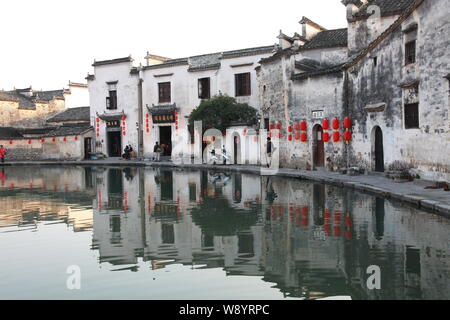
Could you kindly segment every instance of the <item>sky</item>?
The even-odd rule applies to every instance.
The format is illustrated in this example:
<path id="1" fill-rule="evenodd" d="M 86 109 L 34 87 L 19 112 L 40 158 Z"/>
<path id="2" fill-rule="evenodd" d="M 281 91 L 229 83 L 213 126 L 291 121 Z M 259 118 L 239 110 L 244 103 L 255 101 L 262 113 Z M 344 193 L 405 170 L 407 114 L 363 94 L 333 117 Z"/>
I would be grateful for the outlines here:
<path id="1" fill-rule="evenodd" d="M 96 60 L 112 59 L 132 55 L 136 65 L 143 64 L 146 52 L 170 58 L 177 58 L 209 53 L 275 44 L 280 29 L 290 36 L 295 32 L 302 33 L 299 22 L 303 15 L 329 29 L 346 27 L 345 9 L 340 0 L 231 0 L 224 1 L 212 0 L 165 0 L 161 1 L 143 0 L 15 0 L 2 2 L 0 14 L 0 89 L 22 88 L 31 86 L 36 90 L 46 90 L 67 88 L 69 80 L 75 82 L 85 82 L 86 75 L 93 72 L 92 63 Z"/>

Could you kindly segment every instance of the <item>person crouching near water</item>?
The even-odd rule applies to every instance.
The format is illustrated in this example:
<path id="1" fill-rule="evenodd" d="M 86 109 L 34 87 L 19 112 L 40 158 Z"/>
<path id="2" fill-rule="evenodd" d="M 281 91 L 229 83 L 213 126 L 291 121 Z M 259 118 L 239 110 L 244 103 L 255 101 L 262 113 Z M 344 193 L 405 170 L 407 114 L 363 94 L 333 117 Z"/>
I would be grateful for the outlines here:
<path id="1" fill-rule="evenodd" d="M 5 158 L 6 154 L 6 150 L 3 145 L 0 145 L 0 159 L 1 163 L 4 163 Z"/>
<path id="2" fill-rule="evenodd" d="M 131 156 L 130 155 L 131 150 L 130 152 L 130 146 L 127 145 L 124 150 L 124 152 L 122 156 L 122 158 L 126 160 L 130 160 Z"/>

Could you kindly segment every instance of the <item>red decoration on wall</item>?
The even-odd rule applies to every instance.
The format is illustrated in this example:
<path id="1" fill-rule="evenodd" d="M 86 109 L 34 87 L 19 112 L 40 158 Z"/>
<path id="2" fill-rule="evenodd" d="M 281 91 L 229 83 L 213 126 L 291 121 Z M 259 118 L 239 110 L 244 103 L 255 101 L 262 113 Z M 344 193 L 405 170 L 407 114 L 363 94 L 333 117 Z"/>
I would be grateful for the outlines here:
<path id="1" fill-rule="evenodd" d="M 291 141 L 293 140 L 293 136 L 291 134 L 288 136 L 288 140 Z"/>
<path id="2" fill-rule="evenodd" d="M 300 130 L 303 131 L 307 131 L 307 123 L 306 121 L 302 121 L 300 124 Z"/>
<path id="3" fill-rule="evenodd" d="M 279 131 L 281 128 L 281 123 L 277 123 L 276 127 Z"/>
<path id="4" fill-rule="evenodd" d="M 352 123 L 351 118 L 347 117 L 344 120 L 344 128 L 346 129 L 350 129 L 352 125 Z"/>
<path id="5" fill-rule="evenodd" d="M 292 132 L 293 130 L 293 128 L 291 124 L 288 128 L 288 132 Z"/>
<path id="6" fill-rule="evenodd" d="M 334 130 L 338 130 L 340 126 L 339 120 L 337 118 L 332 121 L 332 125 Z"/>
<path id="7" fill-rule="evenodd" d="M 337 131 L 336 130 L 333 134 L 333 140 L 335 143 L 340 141 L 340 133 Z"/>
<path id="8" fill-rule="evenodd" d="M 328 119 L 324 119 L 322 122 L 322 126 L 324 130 L 329 130 L 330 128 L 330 123 Z"/>
<path id="9" fill-rule="evenodd" d="M 273 130 L 274 129 L 274 125 L 272 122 L 269 126 L 270 130 Z"/>
<path id="10" fill-rule="evenodd" d="M 301 134 L 301 140 L 302 142 L 306 142 L 308 141 L 308 137 L 306 133 L 304 132 L 302 133 Z"/>
<path id="11" fill-rule="evenodd" d="M 298 140 L 296 141 L 300 140 L 301 136 L 300 132 L 297 132 L 295 135 L 295 140 Z"/>
<path id="12" fill-rule="evenodd" d="M 352 137 L 352 132 L 349 130 L 348 130 L 344 132 L 344 142 L 345 140 L 348 144 L 349 141 L 351 141 Z"/>
<path id="13" fill-rule="evenodd" d="M 296 131 L 300 130 L 300 125 L 297 123 L 294 124 L 294 128 Z"/>
<path id="14" fill-rule="evenodd" d="M 323 140 L 326 144 L 327 143 L 330 141 L 330 134 L 328 132 L 324 132 L 323 136 Z"/>

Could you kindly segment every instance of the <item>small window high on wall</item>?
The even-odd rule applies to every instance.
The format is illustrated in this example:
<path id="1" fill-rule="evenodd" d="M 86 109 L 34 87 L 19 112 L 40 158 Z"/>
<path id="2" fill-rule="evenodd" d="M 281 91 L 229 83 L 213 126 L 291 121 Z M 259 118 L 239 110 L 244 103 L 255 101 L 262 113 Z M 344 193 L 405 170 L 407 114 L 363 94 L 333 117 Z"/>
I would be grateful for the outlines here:
<path id="1" fill-rule="evenodd" d="M 235 74 L 235 93 L 236 97 L 241 96 L 250 96 L 251 94 L 251 74 L 249 73 L 242 73 L 240 74 Z"/>
<path id="2" fill-rule="evenodd" d="M 416 40 L 414 40 L 407 43 L 406 42 L 405 49 L 405 65 L 407 65 L 412 64 L 416 62 Z"/>
<path id="3" fill-rule="evenodd" d="M 199 99 L 205 100 L 210 99 L 210 78 L 203 78 L 198 80 L 198 95 Z"/>
<path id="4" fill-rule="evenodd" d="M 109 95 L 110 96 L 106 97 L 106 109 L 109 110 L 116 110 L 117 108 L 117 82 L 110 82 L 112 83 L 108 83 L 108 89 Z"/>
<path id="5" fill-rule="evenodd" d="M 405 104 L 405 111 L 404 109 L 405 117 L 405 129 L 415 129 L 419 128 L 419 104 L 417 103 L 413 103 L 409 104 Z"/>
<path id="6" fill-rule="evenodd" d="M 171 101 L 171 83 L 169 82 L 165 82 L 161 83 L 158 83 L 159 102 L 160 103 L 170 103 Z"/>

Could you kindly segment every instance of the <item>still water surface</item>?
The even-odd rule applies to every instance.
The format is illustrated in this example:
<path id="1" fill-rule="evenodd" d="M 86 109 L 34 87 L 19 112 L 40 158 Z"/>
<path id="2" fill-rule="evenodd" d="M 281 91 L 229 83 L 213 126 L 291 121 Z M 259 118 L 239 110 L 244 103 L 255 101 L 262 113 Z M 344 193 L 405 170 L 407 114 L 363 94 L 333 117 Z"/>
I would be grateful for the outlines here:
<path id="1" fill-rule="evenodd" d="M 350 296 L 354 299 L 450 299 L 450 220 L 399 203 L 346 189 L 284 178 L 202 171 L 124 168 L 11 168 L 0 170 L 0 299 L 314 299 L 332 296 Z M 381 269 L 381 290 L 370 290 L 367 286 L 367 268 L 374 265 Z M 70 266 L 80 270 L 80 290 L 69 290 L 67 286 Z"/>

